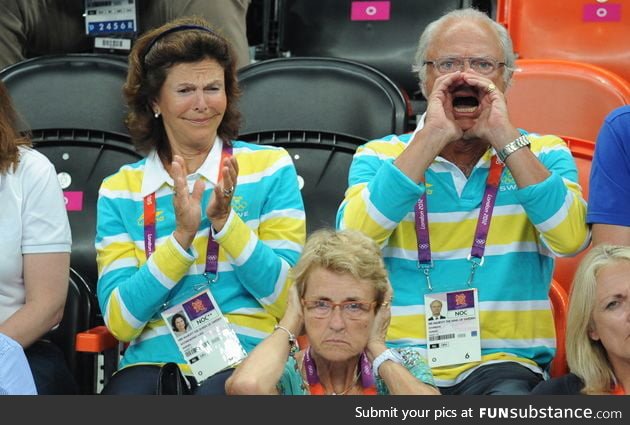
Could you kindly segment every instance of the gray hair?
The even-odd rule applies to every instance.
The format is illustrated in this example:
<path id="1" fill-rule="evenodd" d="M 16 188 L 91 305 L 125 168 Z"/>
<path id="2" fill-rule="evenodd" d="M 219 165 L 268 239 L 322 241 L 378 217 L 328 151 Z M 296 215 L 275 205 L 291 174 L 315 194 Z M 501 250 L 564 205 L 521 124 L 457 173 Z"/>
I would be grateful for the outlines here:
<path id="1" fill-rule="evenodd" d="M 499 42 L 503 51 L 505 64 L 503 76 L 506 86 L 509 85 L 512 75 L 516 58 L 511 39 L 505 27 L 491 19 L 488 15 L 473 8 L 468 8 L 451 11 L 428 25 L 420 36 L 412 70 L 418 73 L 419 82 L 423 96 L 427 97 L 427 91 L 424 83 L 426 80 L 427 65 L 425 64 L 427 51 L 437 32 L 446 21 L 453 20 L 460 20 L 479 21 L 487 23 L 491 28 L 495 30 Z"/>

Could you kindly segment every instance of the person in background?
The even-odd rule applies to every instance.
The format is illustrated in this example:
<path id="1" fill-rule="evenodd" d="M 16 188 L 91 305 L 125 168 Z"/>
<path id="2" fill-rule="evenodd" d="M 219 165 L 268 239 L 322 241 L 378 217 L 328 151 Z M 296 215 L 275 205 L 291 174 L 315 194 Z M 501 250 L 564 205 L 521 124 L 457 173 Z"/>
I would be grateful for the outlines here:
<path id="1" fill-rule="evenodd" d="M 190 379 L 193 394 L 224 393 L 224 380 L 232 370 L 213 376 L 198 386 L 161 313 L 208 289 L 236 333 L 243 349 L 249 352 L 271 332 L 284 313 L 289 285 L 288 272 L 297 260 L 305 240 L 305 216 L 295 168 L 286 150 L 275 147 L 254 145 L 235 140 L 239 129 L 238 88 L 234 55 L 227 40 L 215 32 L 201 18 L 186 18 L 172 21 L 143 35 L 136 43 L 130 55 L 129 73 L 124 90 L 129 108 L 128 126 L 137 150 L 149 154 L 144 160 L 125 166 L 102 182 L 98 197 L 96 246 L 99 271 L 97 295 L 105 323 L 115 337 L 130 344 L 120 362 L 120 368 L 102 391 L 106 394 L 154 394 L 161 363 L 175 362 Z"/>
<path id="2" fill-rule="evenodd" d="M 339 232 L 323 229 L 315 232 L 309 237 L 302 256 L 292 272 L 295 280 L 286 313 L 273 334 L 255 348 L 239 366 L 226 384 L 227 394 L 338 395 L 388 394 L 439 394 L 433 383 L 431 372 L 421 354 L 415 349 L 388 349 L 385 345 L 385 336 L 389 325 L 392 294 L 378 245 L 360 232 L 348 230 Z M 297 353 L 296 337 L 304 329 L 310 345 Z"/>
<path id="3" fill-rule="evenodd" d="M 578 181 L 575 163 L 566 144 L 558 136 L 529 134 L 511 124 L 505 98 L 516 58 L 507 29 L 474 8 L 451 11 L 427 26 L 419 40 L 415 66 L 428 106 L 413 134 L 391 135 L 364 145 L 356 151 L 349 174 L 349 186 L 337 217 L 337 228 L 361 230 L 381 246 L 395 296 L 388 340 L 389 345 L 415 344 L 427 350 L 435 380 L 442 394 L 528 394 L 541 379 L 555 352 L 554 323 L 548 295 L 556 255 L 575 255 L 591 242 L 585 219 L 586 207 Z M 429 344 L 428 329 L 434 342 L 457 334 L 448 320 L 428 321 L 428 298 L 437 299 L 439 294 L 449 300 L 448 310 L 465 307 L 471 318 L 461 344 Z"/>
<path id="4" fill-rule="evenodd" d="M 606 117 L 597 138 L 589 183 L 589 199 L 587 221 L 592 226 L 593 240 L 593 245 L 604 243 L 630 246 L 630 105 L 625 105 L 614 110 Z"/>
<path id="5" fill-rule="evenodd" d="M 42 55 L 89 52 L 93 48 L 91 39 L 87 36 L 84 16 L 85 10 L 85 0 L 1 0 L 0 5 L 0 70 L 10 65 L 26 59 Z M 250 63 L 250 56 L 248 47 L 246 17 L 251 0 L 137 0 L 139 27 L 142 32 L 155 28 L 175 18 L 196 15 L 204 18 L 209 21 L 215 30 L 226 37 L 235 50 L 237 66 L 239 68 Z"/>
<path id="6" fill-rule="evenodd" d="M 17 129 L 17 117 L 6 87 L 0 81 L 0 205 L 0 312 L 0 333 L 5 341 L 5 347 L 10 347 L 17 343 L 24 349 L 39 394 L 78 394 L 78 387 L 66 364 L 64 355 L 60 348 L 45 338 L 46 333 L 59 324 L 63 316 L 69 282 L 69 267 L 71 244 L 71 234 L 63 196 L 54 167 L 46 157 L 31 148 L 29 139 L 20 135 Z"/>
<path id="7" fill-rule="evenodd" d="M 626 395 L 630 393 L 630 247 L 600 244 L 589 251 L 580 264 L 572 284 L 567 321 L 566 344 L 567 362 L 571 373 L 541 383 L 531 392 L 538 395 L 547 394 L 567 395 L 588 394 L 603 394 Z"/>

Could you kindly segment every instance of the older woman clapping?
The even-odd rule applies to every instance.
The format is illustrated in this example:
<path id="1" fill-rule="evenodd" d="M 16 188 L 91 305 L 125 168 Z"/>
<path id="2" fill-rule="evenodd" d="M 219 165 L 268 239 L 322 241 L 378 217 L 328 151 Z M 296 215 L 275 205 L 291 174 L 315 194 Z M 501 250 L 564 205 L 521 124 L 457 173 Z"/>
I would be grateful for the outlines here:
<path id="1" fill-rule="evenodd" d="M 576 273 L 571 292 L 567 325 L 566 346 L 567 358 L 570 374 L 541 383 L 533 390 L 533 394 L 555 394 L 562 395 L 585 394 L 630 394 L 630 247 L 606 245 L 598 245 L 585 256 Z"/>
<path id="2" fill-rule="evenodd" d="M 310 236 L 303 255 L 293 271 L 295 280 L 287 311 L 274 333 L 258 346 L 226 382 L 227 394 L 339 395 L 404 394 L 439 394 L 433 383 L 431 371 L 418 351 L 411 349 L 386 349 L 385 338 L 390 319 L 391 290 L 378 246 L 371 239 L 357 231 L 347 230 L 336 232 L 321 229 Z M 295 341 L 303 327 L 311 346 L 297 353 Z"/>
<path id="3" fill-rule="evenodd" d="M 192 392 L 202 394 L 216 391 L 206 383 L 219 376 L 212 369 L 240 351 L 249 351 L 273 330 L 286 305 L 288 271 L 298 258 L 305 236 L 304 212 L 295 169 L 286 151 L 278 148 L 257 146 L 234 140 L 238 134 L 239 114 L 236 106 L 238 91 L 233 53 L 226 40 L 198 18 L 177 20 L 144 34 L 136 43 L 131 53 L 125 93 L 129 106 L 128 125 L 136 147 L 148 153 L 147 159 L 124 167 L 103 182 L 99 196 L 96 240 L 99 268 L 98 296 L 106 324 L 118 339 L 130 342 L 120 365 L 124 368 L 115 375 L 103 392 L 153 394 L 160 363 L 175 362 L 190 379 Z M 213 336 L 199 314 L 216 314 L 220 309 L 239 341 L 222 339 L 225 332 Z M 190 338 L 175 338 L 168 323 L 170 311 L 184 311 L 192 328 Z"/>

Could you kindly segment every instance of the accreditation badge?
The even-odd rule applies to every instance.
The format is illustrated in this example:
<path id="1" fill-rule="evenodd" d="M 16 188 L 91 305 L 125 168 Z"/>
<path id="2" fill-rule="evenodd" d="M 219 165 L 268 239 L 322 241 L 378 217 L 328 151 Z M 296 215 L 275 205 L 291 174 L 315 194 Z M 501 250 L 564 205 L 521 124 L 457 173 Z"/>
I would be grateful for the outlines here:
<path id="1" fill-rule="evenodd" d="M 473 288 L 459 291 L 425 294 L 425 316 L 427 347 L 427 362 L 431 368 L 480 361 L 481 353 L 479 315 L 477 290 Z"/>
<path id="2" fill-rule="evenodd" d="M 238 338 L 225 317 L 221 312 L 210 291 L 206 290 L 188 299 L 165 310 L 161 314 L 175 340 L 180 351 L 189 365 L 196 380 L 200 383 L 220 371 L 234 366 L 242 361 L 247 355 Z"/>

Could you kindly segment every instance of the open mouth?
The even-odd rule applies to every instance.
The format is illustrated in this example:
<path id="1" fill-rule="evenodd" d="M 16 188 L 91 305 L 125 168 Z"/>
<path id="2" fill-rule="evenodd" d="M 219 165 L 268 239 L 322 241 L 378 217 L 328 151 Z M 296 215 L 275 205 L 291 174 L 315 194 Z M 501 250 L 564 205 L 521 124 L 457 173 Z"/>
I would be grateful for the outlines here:
<path id="1" fill-rule="evenodd" d="M 453 100 L 453 110 L 458 113 L 472 113 L 476 111 L 479 106 L 479 102 L 477 98 L 473 96 L 456 96 Z"/>
<path id="2" fill-rule="evenodd" d="M 480 106 L 479 93 L 478 89 L 475 87 L 467 85 L 460 85 L 451 89 L 453 101 L 452 100 L 453 111 L 458 114 L 471 114 L 476 112 Z"/>

